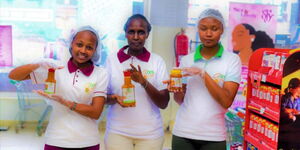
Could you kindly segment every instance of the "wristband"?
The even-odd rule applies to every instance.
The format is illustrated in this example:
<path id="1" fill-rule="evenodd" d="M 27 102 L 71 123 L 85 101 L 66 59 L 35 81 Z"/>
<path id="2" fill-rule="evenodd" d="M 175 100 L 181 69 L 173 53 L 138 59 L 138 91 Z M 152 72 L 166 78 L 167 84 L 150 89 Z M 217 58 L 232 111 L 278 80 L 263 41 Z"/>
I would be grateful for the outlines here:
<path id="1" fill-rule="evenodd" d="M 73 111 L 76 109 L 77 103 L 75 102 L 73 102 L 73 104 L 71 108 L 69 109 Z"/>

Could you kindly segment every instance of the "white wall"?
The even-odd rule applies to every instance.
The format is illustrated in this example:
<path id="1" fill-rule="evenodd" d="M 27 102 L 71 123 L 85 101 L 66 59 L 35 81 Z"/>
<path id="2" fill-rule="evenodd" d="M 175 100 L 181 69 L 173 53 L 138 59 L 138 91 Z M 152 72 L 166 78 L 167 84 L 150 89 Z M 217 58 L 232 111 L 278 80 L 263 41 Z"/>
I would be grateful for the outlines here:
<path id="1" fill-rule="evenodd" d="M 152 52 L 153 52 L 161 56 L 165 61 L 167 66 L 167 70 L 171 70 L 171 68 L 175 66 L 175 62 L 174 43 L 174 38 L 177 33 L 180 32 L 180 28 L 177 28 L 153 26 L 152 37 Z M 163 116 L 164 126 L 167 127 L 170 123 L 172 128 L 177 110 L 178 106 L 173 99 L 173 94 L 170 94 L 171 99 L 170 100 L 168 107 L 164 110 L 161 111 Z"/>

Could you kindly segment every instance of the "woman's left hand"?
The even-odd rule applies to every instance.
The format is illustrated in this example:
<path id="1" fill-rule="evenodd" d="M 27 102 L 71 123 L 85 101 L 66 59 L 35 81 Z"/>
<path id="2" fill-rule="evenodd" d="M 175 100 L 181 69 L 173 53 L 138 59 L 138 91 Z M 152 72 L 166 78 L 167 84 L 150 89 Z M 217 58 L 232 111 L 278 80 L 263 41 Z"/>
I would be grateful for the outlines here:
<path id="1" fill-rule="evenodd" d="M 132 64 L 130 64 L 130 65 L 132 69 L 130 69 L 131 77 L 132 80 L 141 84 L 142 85 L 143 85 L 147 82 L 145 78 L 144 78 L 140 67 L 138 64 L 138 69 Z"/>
<path id="2" fill-rule="evenodd" d="M 36 93 L 38 94 L 39 94 L 39 95 L 44 97 L 58 102 L 62 104 L 67 106 L 67 101 L 65 99 L 58 95 L 45 93 L 43 90 L 36 90 L 32 91 Z"/>
<path id="3" fill-rule="evenodd" d="M 204 76 L 205 72 L 203 69 L 196 67 L 185 67 L 187 68 L 183 68 L 182 70 L 184 74 L 182 75 L 185 76 L 191 76 L 200 75 L 202 78 Z"/>

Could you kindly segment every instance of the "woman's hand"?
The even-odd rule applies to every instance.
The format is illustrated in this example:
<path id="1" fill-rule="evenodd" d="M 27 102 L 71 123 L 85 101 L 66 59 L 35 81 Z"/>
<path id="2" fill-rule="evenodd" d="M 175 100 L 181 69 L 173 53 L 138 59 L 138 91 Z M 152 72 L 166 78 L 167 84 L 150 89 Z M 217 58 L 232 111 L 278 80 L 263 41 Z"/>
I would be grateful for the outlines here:
<path id="1" fill-rule="evenodd" d="M 132 64 L 130 64 L 131 68 L 130 71 L 131 75 L 131 79 L 136 82 L 141 84 L 142 86 L 146 86 L 145 85 L 147 81 L 143 76 L 140 66 L 138 64 L 138 69 Z"/>
<path id="2" fill-rule="evenodd" d="M 171 88 L 172 85 L 174 85 L 174 81 L 172 80 L 165 80 L 164 79 L 163 84 L 167 84 L 168 86 L 167 87 L 169 92 L 175 93 L 182 92 L 183 92 L 183 87 L 181 88 L 176 89 L 178 88 Z"/>
<path id="3" fill-rule="evenodd" d="M 197 67 L 186 67 L 181 70 L 184 72 L 183 76 L 194 76 L 198 75 L 203 78 L 205 73 L 206 72 L 202 69 Z"/>
<path id="4" fill-rule="evenodd" d="M 111 95 L 110 94 L 110 98 L 115 100 L 120 106 L 126 108 L 124 107 L 128 107 L 130 106 L 126 106 L 123 101 L 125 98 L 124 96 L 120 96 L 115 94 Z"/>
<path id="5" fill-rule="evenodd" d="M 58 95 L 52 94 L 48 94 L 41 90 L 34 90 L 33 92 L 37 93 L 39 95 L 44 97 L 58 102 L 62 104 L 63 105 L 67 106 L 68 107 L 72 107 L 69 105 L 72 105 L 72 102 L 66 100 L 60 96 Z"/>

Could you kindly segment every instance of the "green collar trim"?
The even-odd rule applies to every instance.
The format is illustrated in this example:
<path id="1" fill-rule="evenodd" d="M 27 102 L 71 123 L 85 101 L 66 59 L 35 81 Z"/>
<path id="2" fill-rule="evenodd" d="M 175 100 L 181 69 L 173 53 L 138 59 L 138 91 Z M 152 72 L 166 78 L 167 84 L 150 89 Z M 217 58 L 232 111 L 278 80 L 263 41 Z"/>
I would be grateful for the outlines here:
<path id="1" fill-rule="evenodd" d="M 194 56 L 194 61 L 199 61 L 197 60 L 203 59 L 203 57 L 200 52 L 203 47 L 203 44 L 199 45 L 196 49 Z M 219 57 L 219 59 L 222 55 L 224 50 L 224 46 L 223 48 L 222 44 L 219 43 L 218 46 L 219 44 L 219 49 L 215 56 L 213 57 Z"/>

